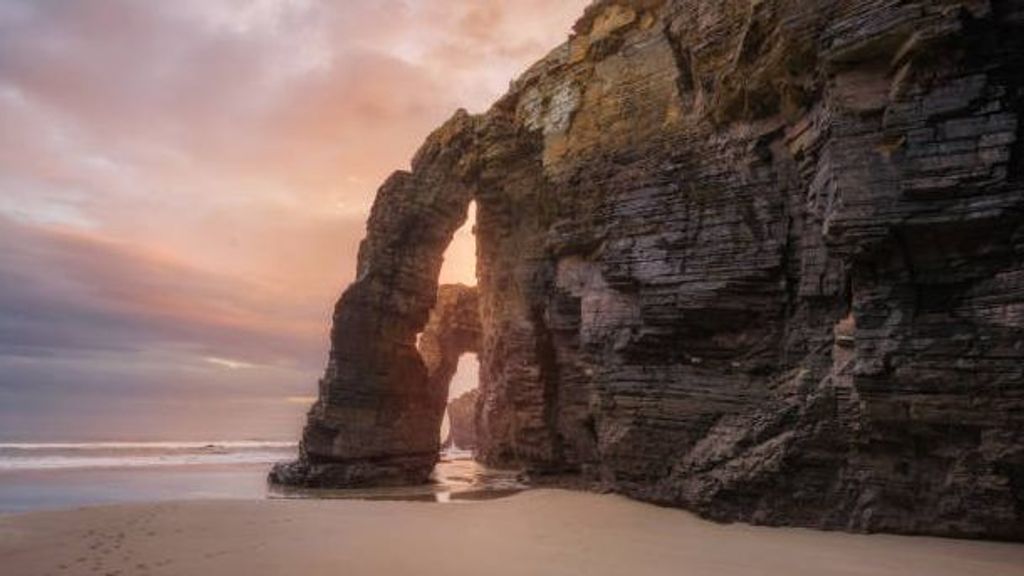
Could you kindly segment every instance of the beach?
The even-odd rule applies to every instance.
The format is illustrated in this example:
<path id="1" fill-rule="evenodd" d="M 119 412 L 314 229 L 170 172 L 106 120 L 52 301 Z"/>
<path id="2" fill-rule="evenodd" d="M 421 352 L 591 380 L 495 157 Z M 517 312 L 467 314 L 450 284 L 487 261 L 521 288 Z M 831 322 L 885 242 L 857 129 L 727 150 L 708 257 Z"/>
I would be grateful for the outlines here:
<path id="1" fill-rule="evenodd" d="M 444 504 L 418 502 L 346 500 L 304 500 L 190 501 L 118 505 L 0 516 L 0 563 L 6 576 L 83 575 L 339 575 L 605 575 L 751 576 L 756 575 L 819 576 L 838 575 L 1019 576 L 1024 573 L 1024 545 L 885 535 L 856 535 L 797 529 L 714 524 L 679 510 L 661 508 L 615 496 L 542 489 L 493 500 Z"/>

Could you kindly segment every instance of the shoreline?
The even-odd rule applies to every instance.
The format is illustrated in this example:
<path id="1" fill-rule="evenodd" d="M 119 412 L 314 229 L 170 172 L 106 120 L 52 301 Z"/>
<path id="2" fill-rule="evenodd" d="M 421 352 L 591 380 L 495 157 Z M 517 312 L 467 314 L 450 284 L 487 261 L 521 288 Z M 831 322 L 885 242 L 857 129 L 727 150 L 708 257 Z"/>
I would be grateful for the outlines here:
<path id="1" fill-rule="evenodd" d="M 321 574 L 417 574 L 472 575 L 553 574 L 622 575 L 666 574 L 732 576 L 783 574 L 790 576 L 908 576 L 1018 576 L 1024 572 L 1024 545 L 920 536 L 876 535 L 714 523 L 687 512 L 634 501 L 624 497 L 538 487 L 502 499 L 446 505 L 419 502 L 291 499 L 175 501 L 0 515 L 0 555 L 8 575 L 164 574 L 168 575 Z"/>
<path id="2" fill-rule="evenodd" d="M 13 470 L 0 471 L 0 516 L 48 511 L 55 512 L 71 510 L 87 507 L 124 504 L 151 504 L 170 501 L 228 500 L 232 499 L 255 500 L 264 498 L 266 494 L 264 478 L 268 465 L 252 463 L 239 464 L 214 464 L 144 467 Z"/>
<path id="3" fill-rule="evenodd" d="M 494 470 L 467 459 L 441 461 L 436 468 L 433 482 L 414 486 L 330 490 L 326 489 L 312 490 L 271 485 L 266 480 L 271 463 L 210 463 L 179 465 L 77 468 L 0 470 L 0 514 L 69 510 L 82 507 L 134 503 L 142 504 L 175 501 L 236 500 L 315 500 L 360 499 L 370 501 L 405 501 L 456 502 L 497 498 L 526 489 L 515 471 Z"/>

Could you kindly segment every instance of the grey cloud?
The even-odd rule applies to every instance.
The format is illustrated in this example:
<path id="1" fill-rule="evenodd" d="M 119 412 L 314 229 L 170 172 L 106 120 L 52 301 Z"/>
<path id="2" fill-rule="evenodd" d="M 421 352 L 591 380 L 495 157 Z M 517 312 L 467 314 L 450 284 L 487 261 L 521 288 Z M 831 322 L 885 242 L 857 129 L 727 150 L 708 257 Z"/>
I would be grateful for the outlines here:
<path id="1" fill-rule="evenodd" d="M 319 341 L 322 334 L 307 327 L 325 324 L 328 305 L 324 303 L 322 316 L 282 301 L 241 280 L 216 276 L 170 260 L 156 258 L 131 248 L 83 235 L 0 220 L 0 243 L 11 248 L 0 253 L 0 355 L 54 355 L 72 351 L 129 351 L 170 346 L 192 347 L 194 355 L 232 357 L 258 364 L 286 363 L 309 366 L 322 358 Z"/>

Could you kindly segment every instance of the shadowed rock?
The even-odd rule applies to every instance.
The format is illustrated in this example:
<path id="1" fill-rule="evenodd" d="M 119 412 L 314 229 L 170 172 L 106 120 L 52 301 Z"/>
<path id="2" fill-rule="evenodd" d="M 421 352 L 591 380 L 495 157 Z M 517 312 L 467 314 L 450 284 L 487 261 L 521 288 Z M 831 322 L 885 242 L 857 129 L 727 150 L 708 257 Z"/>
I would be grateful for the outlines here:
<path id="1" fill-rule="evenodd" d="M 447 404 L 449 385 L 457 370 L 460 357 L 466 353 L 478 353 L 480 348 L 481 332 L 478 295 L 475 288 L 462 285 L 442 285 L 438 292 L 437 301 L 431 313 L 430 318 L 420 338 L 418 347 L 428 373 L 428 387 L 442 396 L 442 403 Z M 436 424 L 440 426 L 440 418 Z"/>
<path id="2" fill-rule="evenodd" d="M 446 408 L 450 383 L 457 370 L 459 357 L 466 352 L 479 352 L 481 333 L 476 288 L 459 285 L 444 285 L 437 288 L 435 304 L 429 315 L 429 319 L 418 339 L 420 364 L 408 362 L 413 368 L 406 372 L 383 372 L 389 388 L 368 389 L 361 392 L 365 403 L 379 408 L 360 411 L 354 409 L 351 401 L 338 409 L 326 411 L 320 403 L 311 409 L 310 415 L 332 415 L 339 426 L 339 432 L 355 431 L 348 441 L 358 442 L 364 427 L 373 429 L 374 437 L 368 437 L 358 451 L 351 444 L 342 446 L 345 454 L 356 454 L 357 458 L 345 457 L 324 460 L 309 449 L 312 441 L 318 441 L 319 429 L 308 426 L 302 443 L 302 458 L 297 462 L 275 466 L 270 477 L 274 483 L 312 487 L 328 487 L 425 483 L 439 457 L 439 431 Z M 312 444 L 315 450 L 329 450 L 326 444 L 319 446 Z M 337 446 L 337 440 L 330 440 L 330 446 Z M 387 406 L 394 412 L 383 412 Z M 387 355 L 378 357 L 383 363 Z M 394 420 L 382 420 L 386 415 Z"/>
<path id="3" fill-rule="evenodd" d="M 475 388 L 466 392 L 449 402 L 447 410 L 450 422 L 450 432 L 445 444 L 464 450 L 475 450 L 477 446 L 476 420 L 478 411 L 478 404 L 480 396 L 479 389 Z"/>

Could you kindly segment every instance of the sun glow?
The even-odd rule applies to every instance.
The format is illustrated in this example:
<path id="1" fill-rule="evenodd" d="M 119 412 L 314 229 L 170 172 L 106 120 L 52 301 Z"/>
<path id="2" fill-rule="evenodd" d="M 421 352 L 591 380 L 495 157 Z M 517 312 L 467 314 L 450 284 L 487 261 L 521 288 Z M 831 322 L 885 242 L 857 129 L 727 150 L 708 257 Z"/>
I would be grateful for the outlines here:
<path id="1" fill-rule="evenodd" d="M 472 202 L 469 207 L 467 219 L 465 223 L 455 234 L 444 256 L 444 262 L 440 275 L 439 284 L 463 284 L 474 287 L 477 283 L 476 270 L 476 238 L 475 234 L 476 216 L 476 203 Z"/>
<path id="2" fill-rule="evenodd" d="M 255 368 L 255 365 L 241 361 L 216 357 L 208 357 L 204 359 L 210 364 L 231 370 Z"/>
<path id="3" fill-rule="evenodd" d="M 311 405 L 318 399 L 314 396 L 290 396 L 285 399 L 286 403 L 307 406 Z"/>

